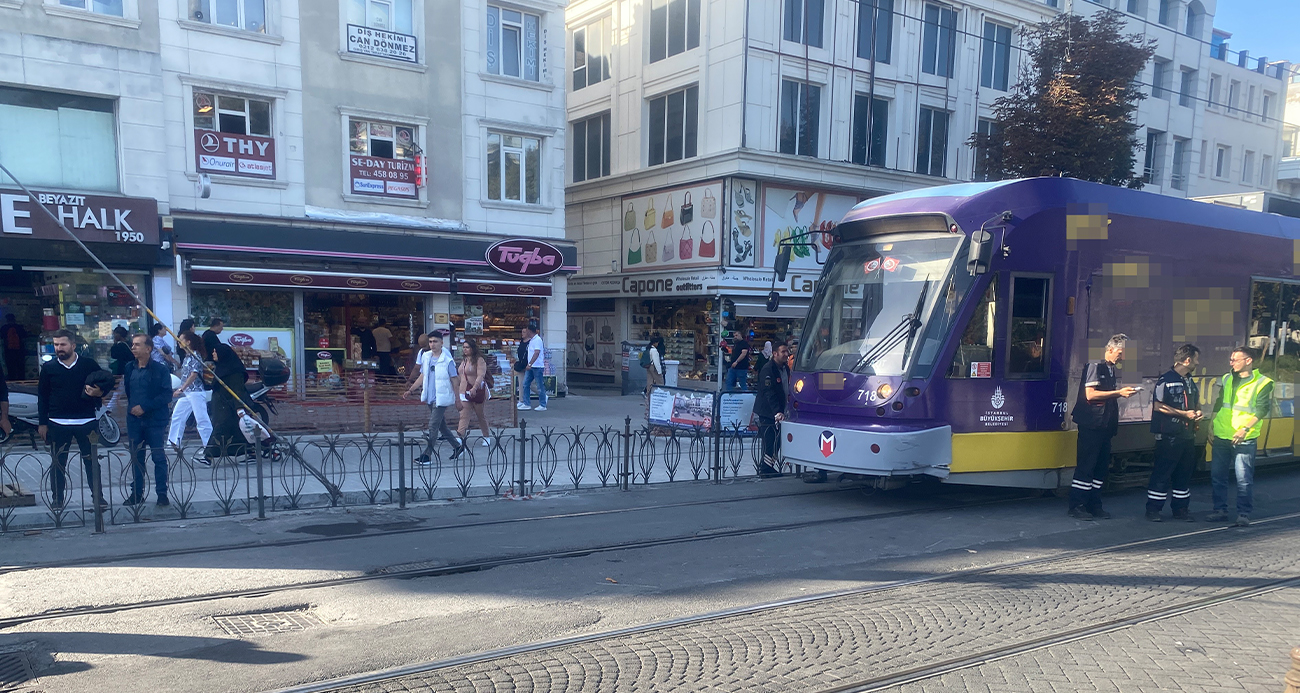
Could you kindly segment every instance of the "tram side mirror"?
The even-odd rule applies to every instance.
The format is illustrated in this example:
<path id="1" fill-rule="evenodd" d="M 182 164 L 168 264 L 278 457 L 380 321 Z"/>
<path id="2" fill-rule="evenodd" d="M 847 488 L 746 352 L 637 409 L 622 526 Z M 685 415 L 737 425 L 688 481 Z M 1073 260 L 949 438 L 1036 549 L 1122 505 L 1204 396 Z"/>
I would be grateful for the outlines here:
<path id="1" fill-rule="evenodd" d="M 971 276 L 986 274 L 989 268 L 993 250 L 993 235 L 987 231 L 981 229 L 972 233 L 967 262 L 967 269 Z"/>
<path id="2" fill-rule="evenodd" d="M 769 292 L 766 304 L 766 310 L 769 312 L 776 312 L 780 306 L 780 294 L 774 290 Z"/>
<path id="3" fill-rule="evenodd" d="M 792 246 L 788 245 L 782 245 L 775 260 L 774 270 L 776 275 L 777 281 L 781 282 L 785 281 L 791 259 Z"/>

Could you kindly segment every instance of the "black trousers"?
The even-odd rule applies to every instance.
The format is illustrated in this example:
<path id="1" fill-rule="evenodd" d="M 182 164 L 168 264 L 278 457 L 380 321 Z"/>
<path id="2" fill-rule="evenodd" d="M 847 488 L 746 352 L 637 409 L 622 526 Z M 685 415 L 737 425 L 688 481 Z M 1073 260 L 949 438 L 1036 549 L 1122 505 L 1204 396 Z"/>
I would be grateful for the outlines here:
<path id="1" fill-rule="evenodd" d="M 778 451 L 780 450 L 780 444 L 779 425 L 774 418 L 764 417 L 758 417 L 758 425 L 763 458 L 760 463 L 765 462 L 769 459 L 773 460 L 770 464 L 774 467 Z"/>
<path id="2" fill-rule="evenodd" d="M 1146 512 L 1160 512 L 1163 508 L 1165 501 L 1169 500 L 1172 511 L 1177 514 L 1187 511 L 1190 503 L 1190 481 L 1195 468 L 1197 447 L 1192 438 L 1163 436 L 1156 441 L 1154 466 L 1148 486 Z"/>
<path id="3" fill-rule="evenodd" d="M 1110 464 L 1111 444 L 1115 431 L 1108 429 L 1080 428 L 1078 432 L 1076 469 L 1074 475 L 1069 496 L 1069 505 L 1071 509 L 1081 507 L 1090 512 L 1101 511 L 1101 490 L 1106 480 Z"/>
<path id="4" fill-rule="evenodd" d="M 63 507 L 67 482 L 67 466 L 68 456 L 72 443 L 76 442 L 82 461 L 88 486 L 93 490 L 95 466 L 91 456 L 90 433 L 97 431 L 97 423 L 93 421 L 83 425 L 69 426 L 52 423 L 48 425 L 47 439 L 52 451 L 50 473 L 52 497 L 52 506 Z"/>

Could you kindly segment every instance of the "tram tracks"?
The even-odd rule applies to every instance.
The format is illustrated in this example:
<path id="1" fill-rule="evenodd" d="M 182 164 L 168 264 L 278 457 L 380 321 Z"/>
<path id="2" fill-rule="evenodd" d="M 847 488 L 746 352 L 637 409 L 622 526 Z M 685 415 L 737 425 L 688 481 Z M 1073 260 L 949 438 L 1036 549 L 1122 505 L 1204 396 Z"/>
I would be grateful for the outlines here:
<path id="1" fill-rule="evenodd" d="M 155 608 L 196 604 L 232 599 L 250 598 L 352 585 L 382 580 L 404 580 L 437 577 L 482 571 L 498 567 L 585 557 L 591 555 L 645 549 L 838 525 L 881 520 L 996 505 L 1027 499 L 1028 495 L 1017 495 L 966 502 L 958 502 L 889 511 L 839 516 L 745 528 L 702 531 L 679 535 L 612 543 L 558 550 L 500 556 L 441 565 L 403 563 L 394 569 L 382 568 L 362 574 L 242 589 L 226 590 L 161 599 L 67 608 L 0 619 L 0 632 L 26 624 L 85 616 L 137 611 Z M 477 526 L 521 521 L 528 518 L 486 521 Z M 456 525 L 444 527 L 418 528 L 425 530 L 462 528 L 475 525 Z M 665 506 L 644 506 L 648 509 L 701 504 L 690 502 Z M 344 538 L 357 539 L 372 539 L 376 534 L 363 534 Z M 256 549 L 267 548 L 268 544 L 255 544 L 244 548 Z M 584 516 L 588 512 L 549 517 Z M 813 495 L 805 492 L 788 495 Z"/>
<path id="2" fill-rule="evenodd" d="M 1032 568 L 1135 549 L 1159 549 L 1161 544 L 1235 531 L 1229 527 L 1213 527 L 1159 537 L 927 576 L 771 602 L 609 631 L 478 653 L 433 662 L 282 689 L 275 693 L 342 693 L 362 690 L 369 685 L 480 664 L 488 664 L 513 658 L 590 645 L 684 627 L 691 627 L 739 617 L 758 616 L 780 609 L 875 593 L 886 593 L 927 584 L 962 581 L 992 573 Z M 873 677 L 852 680 L 831 686 L 803 687 L 821 693 L 867 693 L 921 681 L 1031 651 L 1106 634 L 1120 629 L 1174 617 L 1223 604 L 1256 597 L 1300 585 L 1300 574 L 1289 574 L 1210 596 L 1184 599 L 1078 627 L 1069 628 L 921 666 L 912 667 Z M 1284 522 L 1300 518 L 1299 512 L 1257 520 L 1253 527 L 1278 527 Z M 406 689 L 422 690 L 418 681 Z M 426 690 L 441 690 L 432 686 Z"/>

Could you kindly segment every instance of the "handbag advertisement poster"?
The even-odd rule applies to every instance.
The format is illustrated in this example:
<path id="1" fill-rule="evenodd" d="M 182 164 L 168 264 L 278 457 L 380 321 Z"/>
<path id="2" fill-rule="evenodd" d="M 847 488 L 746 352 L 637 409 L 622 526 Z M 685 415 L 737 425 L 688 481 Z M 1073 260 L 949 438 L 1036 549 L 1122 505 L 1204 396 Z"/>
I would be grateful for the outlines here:
<path id="1" fill-rule="evenodd" d="M 723 185 L 720 180 L 683 187 L 660 190 L 650 194 L 622 198 L 622 211 L 619 221 L 622 231 L 622 251 L 620 259 L 624 271 L 656 271 L 716 265 L 720 264 L 722 246 L 719 229 L 726 222 L 722 219 L 723 201 Z"/>
<path id="2" fill-rule="evenodd" d="M 790 268 L 820 272 L 819 258 L 824 263 L 833 242 L 830 232 L 860 200 L 859 196 L 844 195 L 812 190 L 791 189 L 771 186 L 763 186 L 763 231 L 765 243 L 764 254 L 761 260 L 764 266 L 772 266 L 778 251 L 778 244 L 784 239 L 804 237 L 803 241 L 813 245 L 797 245 L 792 248 Z"/>

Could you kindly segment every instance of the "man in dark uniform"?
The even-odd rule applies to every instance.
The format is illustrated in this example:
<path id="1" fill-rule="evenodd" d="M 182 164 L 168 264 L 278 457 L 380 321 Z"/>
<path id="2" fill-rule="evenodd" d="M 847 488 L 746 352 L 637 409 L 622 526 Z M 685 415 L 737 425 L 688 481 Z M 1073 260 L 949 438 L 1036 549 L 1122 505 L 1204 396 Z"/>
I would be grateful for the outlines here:
<path id="1" fill-rule="evenodd" d="M 1132 387 L 1117 388 L 1116 364 L 1122 361 L 1127 335 L 1119 334 L 1113 336 L 1107 344 L 1103 360 L 1087 363 L 1084 369 L 1075 406 L 1072 411 L 1072 419 L 1078 425 L 1077 462 L 1069 496 L 1069 516 L 1081 520 L 1108 519 L 1111 515 L 1102 509 L 1101 490 L 1106 479 L 1110 461 L 1111 441 L 1118 429 L 1118 399 L 1130 397 L 1139 390 Z"/>
<path id="2" fill-rule="evenodd" d="M 773 350 L 773 358 L 765 364 L 759 375 L 757 393 L 753 412 L 758 417 L 759 434 L 762 438 L 763 459 L 760 463 L 758 471 L 761 477 L 774 477 L 782 475 L 777 467 L 776 453 L 779 448 L 779 423 L 783 421 L 787 402 L 788 361 L 789 353 L 787 345 L 783 342 L 777 342 Z"/>
<path id="3" fill-rule="evenodd" d="M 1203 416 L 1199 408 L 1199 389 L 1189 376 L 1199 364 L 1199 349 L 1190 343 L 1176 349 L 1173 367 L 1159 378 L 1155 386 L 1151 427 L 1156 439 L 1154 466 L 1148 486 L 1146 510 L 1146 520 L 1162 522 L 1161 513 L 1165 501 L 1169 498 L 1174 520 L 1194 522 L 1195 518 L 1189 513 L 1191 477 L 1195 467 L 1197 450 L 1194 441 L 1197 423 Z"/>

